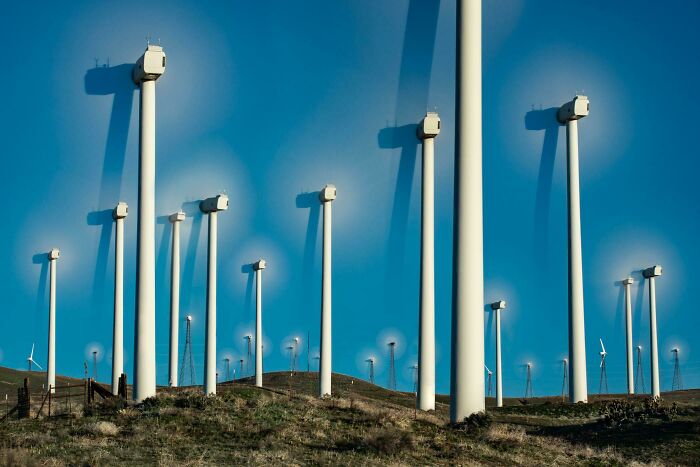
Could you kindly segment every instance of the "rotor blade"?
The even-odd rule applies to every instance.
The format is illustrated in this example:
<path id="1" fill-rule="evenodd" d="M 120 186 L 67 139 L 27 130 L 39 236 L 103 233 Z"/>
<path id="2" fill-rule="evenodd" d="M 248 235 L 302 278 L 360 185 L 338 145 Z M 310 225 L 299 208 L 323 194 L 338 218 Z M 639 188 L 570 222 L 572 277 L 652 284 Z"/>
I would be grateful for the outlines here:
<path id="1" fill-rule="evenodd" d="M 605 348 L 601 337 L 600 340 L 601 346 L 603 353 L 606 353 Z"/>
<path id="2" fill-rule="evenodd" d="M 35 344 L 33 342 L 32 347 L 32 349 L 30 355 L 30 359 L 34 358 L 33 357 L 34 348 Z"/>
<path id="3" fill-rule="evenodd" d="M 43 370 L 43 369 L 37 362 L 32 359 L 30 361 L 40 369 Z"/>
<path id="4" fill-rule="evenodd" d="M 485 365 L 484 364 L 485 370 L 486 368 L 487 373 L 491 373 L 491 370 Z"/>

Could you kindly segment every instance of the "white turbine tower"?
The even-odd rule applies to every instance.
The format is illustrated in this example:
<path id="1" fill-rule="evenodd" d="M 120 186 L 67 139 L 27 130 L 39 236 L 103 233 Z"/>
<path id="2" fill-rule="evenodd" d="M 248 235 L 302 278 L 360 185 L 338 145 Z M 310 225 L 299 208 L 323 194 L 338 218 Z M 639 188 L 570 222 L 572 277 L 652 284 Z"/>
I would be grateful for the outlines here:
<path id="1" fill-rule="evenodd" d="M 421 249 L 420 296 L 419 325 L 419 352 L 417 396 L 418 410 L 435 410 L 435 285 L 434 260 L 434 141 L 440 130 L 440 120 L 437 112 L 427 112 L 417 129 L 417 136 L 422 142 L 422 174 Z"/>
<path id="2" fill-rule="evenodd" d="M 625 299 L 626 335 L 626 349 L 627 371 L 627 382 L 628 394 L 633 395 L 635 392 L 633 366 L 633 346 L 632 323 L 631 289 L 631 285 L 635 281 L 630 277 L 629 277 L 622 281 L 624 287 Z"/>
<path id="3" fill-rule="evenodd" d="M 31 372 L 32 370 L 32 365 L 36 365 L 40 370 L 44 370 L 43 369 L 33 358 L 34 348 L 35 346 L 33 342 L 31 352 L 28 358 L 27 357 L 28 367 L 28 371 Z"/>
<path id="4" fill-rule="evenodd" d="M 207 300 L 205 343 L 204 380 L 204 394 L 209 395 L 216 395 L 216 389 L 216 303 L 217 281 L 217 239 L 218 231 L 217 227 L 218 211 L 228 210 L 229 200 L 226 195 L 221 194 L 204 200 L 200 204 L 200 209 L 204 214 L 208 214 L 209 218 L 208 256 L 207 267 Z"/>
<path id="5" fill-rule="evenodd" d="M 599 394 L 603 394 L 602 390 L 605 389 L 605 394 L 609 393 L 608 392 L 608 388 L 606 366 L 606 359 L 607 353 L 603 343 L 602 338 L 600 338 L 601 350 L 599 353 L 601 358 L 600 371 Z"/>
<path id="6" fill-rule="evenodd" d="M 459 423 L 471 414 L 485 411 L 484 387 L 482 381 L 482 374 L 484 362 L 483 270 L 482 109 L 482 0 L 459 0 L 457 4 L 456 59 L 455 159 L 454 240 L 452 324 L 451 351 L 451 393 L 450 416 L 452 423 Z"/>
<path id="7" fill-rule="evenodd" d="M 137 263 L 134 373 L 133 396 L 134 400 L 141 401 L 156 394 L 155 311 L 155 82 L 165 71 L 166 58 L 162 47 L 149 44 L 144 53 L 134 65 L 132 77 L 134 82 L 141 87 L 140 115 L 139 178 L 137 224 Z"/>
<path id="8" fill-rule="evenodd" d="M 112 361 L 112 377 L 111 386 L 112 394 L 118 395 L 119 387 L 119 380 L 123 372 L 123 297 L 124 229 L 124 223 L 128 213 L 128 205 L 124 202 L 119 202 L 113 211 L 112 216 L 115 222 L 115 260 L 114 311 Z"/>
<path id="9" fill-rule="evenodd" d="M 47 376 L 46 383 L 47 389 L 54 393 L 55 391 L 55 352 L 56 348 L 55 341 L 56 301 L 56 283 L 57 261 L 60 255 L 59 249 L 53 248 L 48 254 L 50 274 L 49 314 L 48 352 L 47 363 Z"/>
<path id="10" fill-rule="evenodd" d="M 262 272 L 266 267 L 266 261 L 260 258 L 253 266 L 256 277 L 256 314 L 255 337 L 255 386 L 262 387 L 263 383 L 263 351 L 262 347 L 263 343 L 262 334 Z"/>
<path id="11" fill-rule="evenodd" d="M 502 380 L 502 364 L 501 341 L 501 323 L 500 318 L 501 310 L 506 309 L 506 301 L 500 300 L 491 304 L 491 308 L 495 314 L 496 338 L 496 407 L 503 407 Z"/>
<path id="12" fill-rule="evenodd" d="M 178 344 L 179 322 L 180 279 L 180 224 L 185 218 L 185 214 L 181 209 L 179 211 L 170 215 L 169 220 L 172 224 L 171 280 L 170 309 L 170 325 L 169 348 L 169 374 L 168 379 L 170 387 L 178 387 Z"/>
<path id="13" fill-rule="evenodd" d="M 660 397 L 658 357 L 657 327 L 656 310 L 655 278 L 662 275 L 662 267 L 658 265 L 648 268 L 643 271 L 643 277 L 647 279 L 649 286 L 650 320 L 650 333 L 651 365 L 651 378 L 652 398 L 656 399 Z"/>
<path id="14" fill-rule="evenodd" d="M 331 256 L 332 249 L 331 245 L 332 202 L 336 199 L 337 191 L 334 185 L 328 184 L 319 192 L 319 198 L 323 206 L 323 248 L 322 271 L 322 299 L 321 322 L 320 367 L 320 377 L 319 392 L 321 397 L 331 395 L 332 349 L 332 330 L 331 321 L 332 317 Z"/>
<path id="15" fill-rule="evenodd" d="M 578 95 L 559 109 L 557 117 L 560 123 L 566 124 L 567 132 L 567 151 L 569 235 L 569 341 L 570 403 L 587 402 L 587 387 L 585 341 L 584 305 L 582 262 L 580 201 L 579 172 L 578 129 L 578 120 L 588 115 L 589 111 L 589 102 L 586 96 Z"/>

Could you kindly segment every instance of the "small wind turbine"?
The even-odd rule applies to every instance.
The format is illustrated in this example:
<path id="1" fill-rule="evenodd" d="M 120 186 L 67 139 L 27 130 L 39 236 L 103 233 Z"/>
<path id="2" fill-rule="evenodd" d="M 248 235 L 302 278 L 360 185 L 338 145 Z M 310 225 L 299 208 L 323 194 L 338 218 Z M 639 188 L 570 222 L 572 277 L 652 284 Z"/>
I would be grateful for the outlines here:
<path id="1" fill-rule="evenodd" d="M 525 399 L 534 397 L 533 396 L 532 386 L 531 367 L 532 366 L 530 362 L 526 362 L 526 372 L 527 377 L 526 382 Z"/>
<path id="2" fill-rule="evenodd" d="M 293 372 L 294 370 L 293 360 L 294 356 L 294 346 L 292 345 L 290 345 L 285 348 L 289 351 L 290 361 L 290 372 Z"/>
<path id="3" fill-rule="evenodd" d="M 488 389 L 487 396 L 490 397 L 492 393 L 492 372 L 485 364 L 484 367 L 486 369 L 488 378 Z"/>
<path id="4" fill-rule="evenodd" d="M 375 361 L 374 357 L 370 357 L 365 360 L 368 363 L 369 381 L 372 384 L 374 384 L 374 369 Z"/>
<path id="5" fill-rule="evenodd" d="M 601 358 L 600 369 L 599 395 L 603 393 L 602 390 L 604 386 L 606 395 L 608 392 L 608 388 L 606 368 L 606 357 L 607 353 L 603 343 L 602 338 L 600 338 L 601 349 L 603 349 L 599 353 Z"/>
<path id="6" fill-rule="evenodd" d="M 292 371 L 296 371 L 297 362 L 298 348 L 299 343 L 300 339 L 299 337 L 294 337 L 294 341 L 293 346 L 294 347 L 293 352 L 293 362 Z"/>
<path id="7" fill-rule="evenodd" d="M 226 363 L 226 381 L 229 381 L 230 379 L 230 357 L 226 357 L 223 359 Z"/>
<path id="8" fill-rule="evenodd" d="M 34 348 L 35 344 L 33 342 L 32 347 L 32 349 L 30 355 L 27 359 L 28 365 L 28 369 L 31 373 L 32 369 L 33 364 L 37 366 L 40 370 L 44 370 L 43 369 L 33 358 Z"/>
<path id="9" fill-rule="evenodd" d="M 563 376 L 562 389 L 562 401 L 565 401 L 566 396 L 569 392 L 568 375 L 568 360 L 569 359 L 566 358 L 562 359 Z"/>
<path id="10" fill-rule="evenodd" d="M 637 388 L 641 387 L 642 389 L 641 393 L 645 393 L 646 391 L 643 368 L 642 359 L 642 346 L 638 344 L 637 348 L 637 363 L 636 370 L 635 385 Z"/>

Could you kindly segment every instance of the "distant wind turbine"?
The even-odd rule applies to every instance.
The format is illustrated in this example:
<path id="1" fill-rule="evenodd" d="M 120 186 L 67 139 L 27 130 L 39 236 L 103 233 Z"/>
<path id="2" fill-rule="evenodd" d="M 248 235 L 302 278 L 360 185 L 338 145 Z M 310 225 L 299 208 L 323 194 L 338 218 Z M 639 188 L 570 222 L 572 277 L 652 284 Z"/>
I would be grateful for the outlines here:
<path id="1" fill-rule="evenodd" d="M 33 364 L 37 366 L 40 370 L 44 370 L 43 369 L 33 358 L 34 348 L 35 344 L 33 342 L 32 347 L 32 349 L 30 355 L 27 359 L 28 365 L 28 369 L 31 373 L 32 369 Z"/>

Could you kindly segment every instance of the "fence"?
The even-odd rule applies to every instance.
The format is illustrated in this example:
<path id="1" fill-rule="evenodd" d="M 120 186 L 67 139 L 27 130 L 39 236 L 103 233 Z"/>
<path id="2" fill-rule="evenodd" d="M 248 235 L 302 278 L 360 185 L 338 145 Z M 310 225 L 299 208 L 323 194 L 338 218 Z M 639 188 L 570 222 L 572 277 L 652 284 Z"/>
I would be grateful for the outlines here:
<path id="1" fill-rule="evenodd" d="M 81 410 L 85 407 L 94 404 L 98 396 L 103 400 L 118 397 L 128 398 L 128 388 L 126 375 L 122 374 L 119 381 L 117 396 L 113 395 L 108 389 L 91 379 L 73 383 L 56 385 L 45 392 L 41 390 L 32 392 L 27 377 L 22 386 L 18 388 L 16 398 L 10 398 L 7 393 L 3 401 L 3 409 L 0 415 L 0 423 L 15 417 L 19 419 L 28 418 L 34 415 L 36 419 L 43 415 L 48 417 L 63 416 L 69 416 L 76 410 Z"/>

